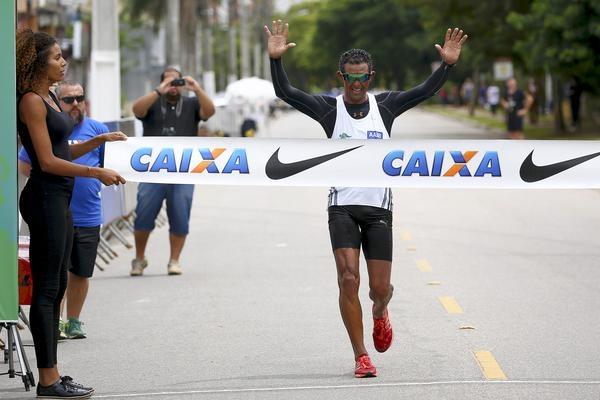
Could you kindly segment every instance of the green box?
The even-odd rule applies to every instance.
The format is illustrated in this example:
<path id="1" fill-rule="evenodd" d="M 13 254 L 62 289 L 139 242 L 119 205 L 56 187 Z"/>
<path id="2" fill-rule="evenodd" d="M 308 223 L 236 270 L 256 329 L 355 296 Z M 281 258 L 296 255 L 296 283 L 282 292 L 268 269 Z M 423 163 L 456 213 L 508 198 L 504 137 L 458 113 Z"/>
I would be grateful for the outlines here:
<path id="1" fill-rule="evenodd" d="M 0 5 L 0 60 L 0 116 L 1 125 L 0 134 L 0 321 L 16 321 L 18 317 L 18 299 L 17 228 L 18 222 L 17 199 L 17 171 L 16 94 L 15 27 L 15 2 L 1 0 Z"/>

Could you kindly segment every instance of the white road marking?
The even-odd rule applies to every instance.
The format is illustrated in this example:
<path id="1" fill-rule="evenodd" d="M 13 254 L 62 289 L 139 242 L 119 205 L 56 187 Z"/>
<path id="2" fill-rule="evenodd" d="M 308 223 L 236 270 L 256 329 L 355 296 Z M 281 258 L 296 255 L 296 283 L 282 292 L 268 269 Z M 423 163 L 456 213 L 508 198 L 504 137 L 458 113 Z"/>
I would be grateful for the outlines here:
<path id="1" fill-rule="evenodd" d="M 379 388 L 386 387 L 432 386 L 463 385 L 502 385 L 511 384 L 515 385 L 526 384 L 561 385 L 600 385 L 600 381 L 590 381 L 550 380 L 546 381 L 540 380 L 523 381 L 515 380 L 491 381 L 473 380 L 475 381 L 443 381 L 421 382 L 404 382 L 369 384 L 328 385 L 316 386 L 269 387 L 261 388 L 214 389 L 165 392 L 135 393 L 100 395 L 94 395 L 94 398 L 123 398 L 161 396 L 172 396 L 198 394 L 240 393 L 265 392 L 293 391 L 339 389 Z"/>

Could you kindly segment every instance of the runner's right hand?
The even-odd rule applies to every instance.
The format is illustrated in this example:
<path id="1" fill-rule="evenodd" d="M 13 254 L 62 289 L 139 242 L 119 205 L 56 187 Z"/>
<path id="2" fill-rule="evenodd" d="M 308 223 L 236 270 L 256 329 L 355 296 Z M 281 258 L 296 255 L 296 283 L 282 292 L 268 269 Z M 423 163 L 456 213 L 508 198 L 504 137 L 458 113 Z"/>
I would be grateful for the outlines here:
<path id="1" fill-rule="evenodd" d="M 126 183 L 125 179 L 122 177 L 115 171 L 111 169 L 94 167 L 91 171 L 91 175 L 96 178 L 100 180 L 104 185 L 109 186 L 114 184 L 117 185 L 121 183 Z"/>
<path id="2" fill-rule="evenodd" d="M 287 43 L 287 39 L 289 30 L 288 22 L 284 24 L 281 20 L 277 20 L 272 22 L 272 33 L 265 24 L 264 30 L 267 37 L 268 51 L 270 58 L 279 59 L 288 49 L 296 46 L 296 43 Z"/>

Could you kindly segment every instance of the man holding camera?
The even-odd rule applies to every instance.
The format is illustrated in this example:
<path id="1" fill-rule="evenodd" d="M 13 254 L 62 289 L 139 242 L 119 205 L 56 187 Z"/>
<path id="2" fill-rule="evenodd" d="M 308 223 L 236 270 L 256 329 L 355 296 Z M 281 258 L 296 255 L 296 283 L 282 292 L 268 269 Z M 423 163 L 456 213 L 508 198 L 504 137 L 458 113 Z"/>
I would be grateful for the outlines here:
<path id="1" fill-rule="evenodd" d="M 161 82 L 157 88 L 136 100 L 133 105 L 134 115 L 143 122 L 143 136 L 197 136 L 198 124 L 201 120 L 205 121 L 214 114 L 215 108 L 211 100 L 195 80 L 189 76 L 182 77 L 181 71 L 174 67 L 167 67 L 161 75 Z M 188 184 L 140 183 L 138 187 L 136 217 L 134 225 L 135 231 L 136 258 L 132 260 L 131 276 L 141 276 L 148 263 L 145 257 L 145 251 L 149 236 L 155 225 L 155 220 L 162 207 L 163 201 L 166 199 L 169 224 L 170 254 L 167 270 L 169 275 L 180 275 L 182 271 L 179 262 L 180 255 L 189 229 L 189 221 L 194 189 L 194 185 Z M 183 90 L 193 91 L 196 97 L 189 97 L 182 95 Z"/>

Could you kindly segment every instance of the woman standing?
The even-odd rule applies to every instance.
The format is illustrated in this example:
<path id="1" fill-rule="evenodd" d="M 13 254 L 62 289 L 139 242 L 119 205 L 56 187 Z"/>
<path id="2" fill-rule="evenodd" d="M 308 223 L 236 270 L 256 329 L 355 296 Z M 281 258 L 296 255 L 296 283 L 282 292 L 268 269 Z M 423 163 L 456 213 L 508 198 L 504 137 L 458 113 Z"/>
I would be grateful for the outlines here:
<path id="1" fill-rule="evenodd" d="M 125 183 L 124 179 L 116 172 L 108 169 L 84 166 L 70 162 L 107 141 L 125 140 L 126 136 L 119 132 L 108 134 L 70 147 L 67 140 L 75 124 L 67 113 L 62 112 L 57 99 L 50 90 L 51 85 L 64 79 L 67 64 L 55 39 L 47 34 L 24 29 L 18 32 L 16 38 L 17 116 L 17 129 L 22 143 L 31 158 L 32 171 L 20 198 L 20 211 L 30 230 L 30 258 L 33 282 L 33 292 L 30 313 L 30 322 L 35 348 L 39 378 L 36 395 L 45 398 L 89 398 L 95 391 L 91 388 L 75 383 L 71 377 L 60 376 L 57 366 L 57 347 L 60 304 L 66 287 L 68 262 L 71 249 L 73 228 L 69 206 L 75 176 L 96 177 L 105 185 Z"/>

